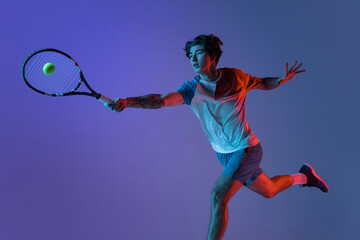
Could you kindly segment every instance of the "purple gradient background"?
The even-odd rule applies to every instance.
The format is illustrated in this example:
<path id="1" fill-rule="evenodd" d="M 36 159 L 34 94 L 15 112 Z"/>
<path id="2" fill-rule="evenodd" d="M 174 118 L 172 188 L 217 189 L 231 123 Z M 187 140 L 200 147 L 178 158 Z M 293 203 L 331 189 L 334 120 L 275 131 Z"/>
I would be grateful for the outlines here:
<path id="1" fill-rule="evenodd" d="M 224 43 L 223 54 L 218 66 L 237 67 L 257 77 L 282 76 L 286 62 L 302 61 L 307 72 L 297 76 L 290 82 L 273 91 L 256 90 L 249 92 L 247 100 L 247 121 L 263 145 L 264 154 L 262 169 L 270 176 L 296 173 L 303 162 L 310 162 L 328 182 L 331 191 L 326 195 L 316 189 L 302 189 L 296 186 L 268 200 L 243 187 L 229 203 L 229 225 L 224 239 L 293 239 L 321 239 L 332 240 L 357 238 L 359 221 L 358 152 L 359 147 L 359 62 L 360 22 L 358 1 L 208 1 L 145 1 L 24 1 L 2 1 L 0 11 L 1 89 L 0 232 L 0 239 L 8 240 L 151 239 L 206 239 L 210 212 L 209 194 L 222 169 L 195 116 L 188 106 L 151 110 L 128 109 L 119 114 L 114 114 L 96 101 L 87 97 L 51 98 L 35 93 L 24 84 L 20 72 L 23 61 L 32 52 L 41 48 L 52 47 L 65 51 L 78 61 L 93 88 L 110 97 L 125 97 L 173 91 L 185 81 L 193 79 L 194 73 L 182 49 L 186 41 L 201 33 L 218 35 Z"/>

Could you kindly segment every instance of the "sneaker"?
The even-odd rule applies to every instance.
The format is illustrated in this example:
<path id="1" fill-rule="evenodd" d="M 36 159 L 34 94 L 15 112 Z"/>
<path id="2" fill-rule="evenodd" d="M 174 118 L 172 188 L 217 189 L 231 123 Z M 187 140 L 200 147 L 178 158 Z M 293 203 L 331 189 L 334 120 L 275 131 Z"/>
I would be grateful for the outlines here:
<path id="1" fill-rule="evenodd" d="M 307 183 L 302 185 L 303 187 L 307 186 L 308 187 L 316 187 L 318 188 L 325 193 L 329 191 L 328 185 L 327 184 L 324 180 L 315 173 L 315 171 L 312 166 L 306 163 L 305 162 L 299 171 L 299 172 L 305 174 L 307 178 Z"/>

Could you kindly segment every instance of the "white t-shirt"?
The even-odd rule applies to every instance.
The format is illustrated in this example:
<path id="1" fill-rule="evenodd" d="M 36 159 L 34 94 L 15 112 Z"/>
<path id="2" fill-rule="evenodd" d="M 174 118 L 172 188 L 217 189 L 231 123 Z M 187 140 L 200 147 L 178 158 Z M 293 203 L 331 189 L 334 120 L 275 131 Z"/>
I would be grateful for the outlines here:
<path id="1" fill-rule="evenodd" d="M 232 68 L 221 68 L 219 78 L 213 82 L 202 81 L 198 75 L 190 82 L 186 82 L 179 88 L 176 91 L 180 93 L 184 99 L 184 103 L 189 105 L 198 118 L 206 135 L 214 150 L 220 153 L 230 153 L 258 144 L 259 141 L 246 122 L 245 111 L 245 101 L 247 91 L 257 88 L 261 84 L 261 79 L 249 75 L 238 69 Z"/>

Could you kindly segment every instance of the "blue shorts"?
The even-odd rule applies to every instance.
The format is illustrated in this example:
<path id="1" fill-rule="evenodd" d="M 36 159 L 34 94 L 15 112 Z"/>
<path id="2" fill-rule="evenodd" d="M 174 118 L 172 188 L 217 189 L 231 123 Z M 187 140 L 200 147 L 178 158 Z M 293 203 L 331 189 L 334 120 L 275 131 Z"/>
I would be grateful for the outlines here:
<path id="1" fill-rule="evenodd" d="M 257 145 L 240 150 L 232 153 L 224 154 L 220 153 L 216 153 L 221 163 L 225 168 L 222 173 L 223 174 L 228 176 L 241 182 L 246 186 L 249 186 L 263 171 L 259 166 L 262 160 L 263 151 L 260 142 Z"/>

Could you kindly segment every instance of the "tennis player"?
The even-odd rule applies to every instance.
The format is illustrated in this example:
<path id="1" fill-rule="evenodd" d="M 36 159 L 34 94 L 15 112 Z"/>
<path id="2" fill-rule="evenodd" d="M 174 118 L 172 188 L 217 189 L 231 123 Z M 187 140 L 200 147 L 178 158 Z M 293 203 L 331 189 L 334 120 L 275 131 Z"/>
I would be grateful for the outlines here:
<path id="1" fill-rule="evenodd" d="M 187 42 L 184 49 L 196 74 L 192 81 L 187 81 L 180 87 L 176 91 L 164 94 L 151 94 L 144 96 L 115 99 L 108 107 L 115 112 L 120 112 L 129 107 L 135 108 L 154 109 L 185 104 L 189 105 L 192 110 L 199 119 L 203 129 L 224 168 L 218 179 L 215 183 L 211 195 L 211 216 L 208 234 L 208 240 L 221 239 L 226 231 L 228 215 L 228 203 L 232 196 L 244 185 L 253 191 L 267 198 L 271 198 L 280 192 L 294 185 L 300 184 L 300 186 L 315 187 L 326 193 L 329 189 L 325 181 L 316 174 L 312 166 L 304 164 L 296 174 L 275 176 L 270 178 L 264 173 L 260 167 L 263 154 L 261 144 L 247 123 L 245 115 L 245 101 L 247 92 L 255 89 L 272 90 L 289 81 L 295 76 L 306 70 L 299 70 L 302 65 L 296 62 L 289 70 L 287 62 L 284 76 L 279 78 L 262 78 L 254 77 L 236 68 L 216 68 L 222 53 L 220 46 L 224 45 L 219 38 L 213 35 L 199 35 L 192 41 Z"/>

